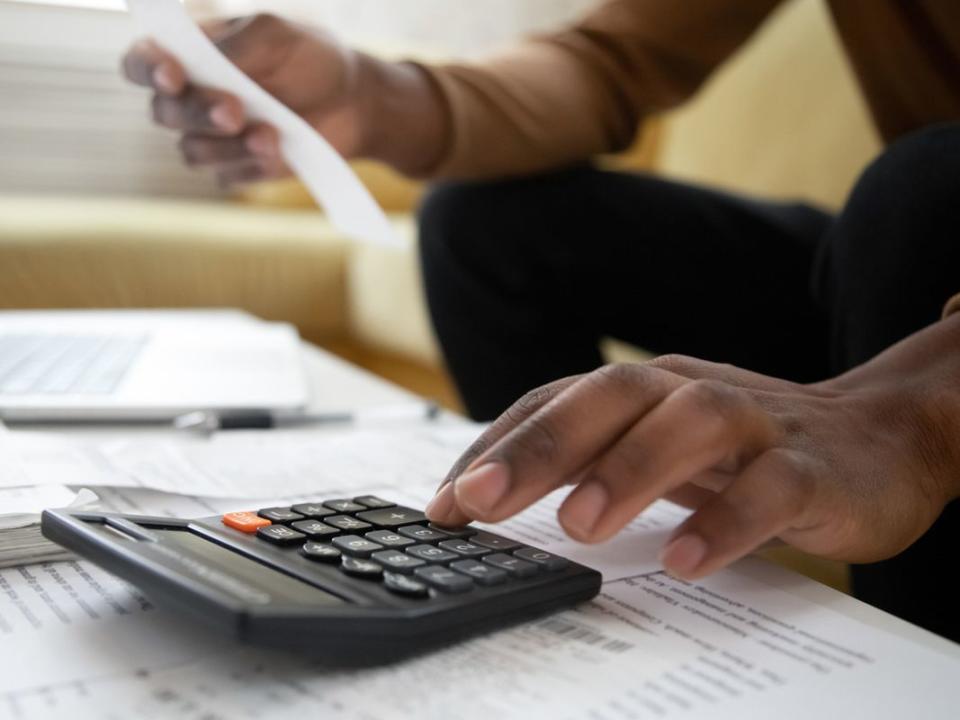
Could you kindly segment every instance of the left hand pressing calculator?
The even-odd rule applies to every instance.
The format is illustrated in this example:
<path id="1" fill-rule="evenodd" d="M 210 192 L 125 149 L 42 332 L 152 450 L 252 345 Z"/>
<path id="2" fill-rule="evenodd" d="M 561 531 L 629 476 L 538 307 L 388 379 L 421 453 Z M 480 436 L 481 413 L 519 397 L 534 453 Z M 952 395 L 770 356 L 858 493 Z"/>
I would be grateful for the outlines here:
<path id="1" fill-rule="evenodd" d="M 371 495 L 334 499 L 191 520 L 58 510 L 43 513 L 42 534 L 141 589 L 159 605 L 166 606 L 250 644 L 297 651 L 334 666 L 368 666 L 382 664 L 567 607 L 596 596 L 601 584 L 601 573 L 551 553 L 475 527 L 446 528 L 430 524 L 423 512 Z"/>

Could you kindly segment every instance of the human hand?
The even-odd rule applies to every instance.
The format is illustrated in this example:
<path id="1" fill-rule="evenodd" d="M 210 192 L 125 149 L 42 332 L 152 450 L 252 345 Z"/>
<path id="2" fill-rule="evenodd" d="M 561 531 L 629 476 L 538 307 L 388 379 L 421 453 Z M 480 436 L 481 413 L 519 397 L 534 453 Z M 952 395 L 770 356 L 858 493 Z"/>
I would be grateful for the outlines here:
<path id="1" fill-rule="evenodd" d="M 923 534 L 957 492 L 958 452 L 948 440 L 957 424 L 938 407 L 942 401 L 928 387 L 945 373 L 937 364 L 922 361 L 929 351 L 922 341 L 901 344 L 858 370 L 826 383 L 801 385 L 682 356 L 666 356 L 649 363 L 608 366 L 587 375 L 564 379 L 529 393 L 501 416 L 458 462 L 426 511 L 432 521 L 447 525 L 505 520 L 564 484 L 576 485 L 557 512 L 561 526 L 574 539 L 591 544 L 608 540 L 655 500 L 665 497 L 695 510 L 675 531 L 661 553 L 665 568 L 690 580 L 717 571 L 776 537 L 808 553 L 854 562 L 878 561 L 899 553 Z"/>
<path id="2" fill-rule="evenodd" d="M 258 15 L 239 19 L 207 23 L 202 28 L 226 57 L 266 90 L 305 119 L 345 156 L 354 156 L 363 151 L 365 122 L 360 82 L 363 61 L 360 54 L 341 45 L 328 33 L 303 27 L 271 15 Z M 132 82 L 154 89 L 153 117 L 156 124 L 181 132 L 180 150 L 188 165 L 213 169 L 224 184 L 279 177 L 288 173 L 280 153 L 277 133 L 271 126 L 250 122 L 239 99 L 222 91 L 191 85 L 181 64 L 150 40 L 142 40 L 133 46 L 122 61 L 125 74 Z"/>

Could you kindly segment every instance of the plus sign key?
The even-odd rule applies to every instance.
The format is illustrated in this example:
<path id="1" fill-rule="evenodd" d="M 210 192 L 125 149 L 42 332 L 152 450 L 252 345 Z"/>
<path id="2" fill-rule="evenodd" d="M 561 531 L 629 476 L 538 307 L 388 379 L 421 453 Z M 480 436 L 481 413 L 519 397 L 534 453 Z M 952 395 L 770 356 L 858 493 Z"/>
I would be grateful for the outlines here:
<path id="1" fill-rule="evenodd" d="M 394 528 L 405 525 L 422 522 L 426 520 L 425 515 L 420 511 L 400 506 L 396 507 L 372 510 L 358 513 L 357 517 L 369 523 L 380 527 L 389 528 Z"/>

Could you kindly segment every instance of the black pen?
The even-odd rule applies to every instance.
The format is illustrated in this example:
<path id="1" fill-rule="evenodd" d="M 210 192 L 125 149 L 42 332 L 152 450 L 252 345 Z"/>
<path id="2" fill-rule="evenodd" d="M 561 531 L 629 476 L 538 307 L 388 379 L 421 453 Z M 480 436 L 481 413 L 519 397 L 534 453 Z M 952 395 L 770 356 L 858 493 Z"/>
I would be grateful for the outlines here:
<path id="1" fill-rule="evenodd" d="M 348 424 L 364 421 L 434 420 L 441 411 L 436 403 L 423 401 L 415 403 L 376 407 L 351 411 L 338 411 L 315 413 L 289 413 L 279 414 L 268 411 L 226 412 L 197 411 L 178 416 L 173 423 L 175 429 L 208 433 L 223 430 L 256 430 L 301 427 L 305 426 L 335 424 Z"/>

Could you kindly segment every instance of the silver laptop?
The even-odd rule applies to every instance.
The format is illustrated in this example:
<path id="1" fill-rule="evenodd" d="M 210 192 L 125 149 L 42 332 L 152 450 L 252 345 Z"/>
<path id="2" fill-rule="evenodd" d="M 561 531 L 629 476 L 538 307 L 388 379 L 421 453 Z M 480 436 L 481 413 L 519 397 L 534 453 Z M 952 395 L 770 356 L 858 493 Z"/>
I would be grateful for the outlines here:
<path id="1" fill-rule="evenodd" d="M 246 314 L 230 311 L 20 311 L 0 313 L 0 419 L 15 421 L 134 420 L 165 420 L 190 411 L 272 410 L 279 412 L 298 412 L 307 405 L 308 393 L 297 332 L 289 325 L 259 321 Z"/>

